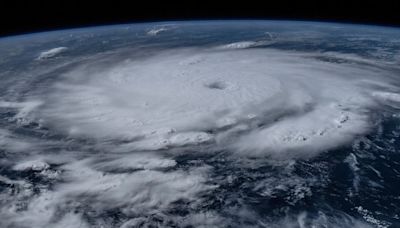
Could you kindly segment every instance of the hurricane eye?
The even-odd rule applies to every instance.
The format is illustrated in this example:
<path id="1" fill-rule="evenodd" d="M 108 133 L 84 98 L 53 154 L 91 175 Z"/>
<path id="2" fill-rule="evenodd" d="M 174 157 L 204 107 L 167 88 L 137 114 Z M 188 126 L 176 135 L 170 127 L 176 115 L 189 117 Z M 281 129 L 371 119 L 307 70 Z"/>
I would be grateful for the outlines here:
<path id="1" fill-rule="evenodd" d="M 214 81 L 216 82 L 206 83 L 205 86 L 206 88 L 218 90 L 223 90 L 227 87 L 226 83 L 219 81 Z"/>

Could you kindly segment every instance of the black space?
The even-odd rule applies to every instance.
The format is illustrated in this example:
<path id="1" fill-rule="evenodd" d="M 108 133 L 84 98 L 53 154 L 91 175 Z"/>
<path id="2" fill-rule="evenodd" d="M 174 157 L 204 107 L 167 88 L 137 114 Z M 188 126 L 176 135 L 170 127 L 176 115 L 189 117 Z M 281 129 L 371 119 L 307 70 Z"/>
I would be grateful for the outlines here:
<path id="1" fill-rule="evenodd" d="M 4 36 L 41 31 L 88 26 L 96 25 L 126 23 L 153 21 L 201 19 L 277 19 L 300 20 L 328 21 L 352 23 L 372 24 L 392 26 L 400 26 L 400 9 L 398 0 L 386 1 L 322 1 L 316 2 L 294 1 L 242 1 L 198 1 L 194 0 L 178 2 L 164 1 L 160 2 L 152 1 L 129 1 L 123 2 L 109 1 L 86 2 L 82 1 L 27 1 L 17 0 L 9 4 L 3 4 L 0 8 L 0 36 Z"/>

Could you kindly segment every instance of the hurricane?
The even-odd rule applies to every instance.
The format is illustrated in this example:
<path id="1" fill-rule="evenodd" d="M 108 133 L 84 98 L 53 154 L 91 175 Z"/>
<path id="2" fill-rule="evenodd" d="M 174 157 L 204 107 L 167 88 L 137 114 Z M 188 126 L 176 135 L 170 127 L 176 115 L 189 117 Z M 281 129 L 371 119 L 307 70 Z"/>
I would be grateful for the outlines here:
<path id="1" fill-rule="evenodd" d="M 311 22 L 267 21 L 204 21 L 200 22 L 173 22 L 120 25 L 48 32 L 0 39 L 0 146 L 0 226 L 8 227 L 278 227 L 398 227 L 400 218 L 398 180 L 400 175 L 399 136 L 400 82 L 400 30 L 395 28 Z"/>

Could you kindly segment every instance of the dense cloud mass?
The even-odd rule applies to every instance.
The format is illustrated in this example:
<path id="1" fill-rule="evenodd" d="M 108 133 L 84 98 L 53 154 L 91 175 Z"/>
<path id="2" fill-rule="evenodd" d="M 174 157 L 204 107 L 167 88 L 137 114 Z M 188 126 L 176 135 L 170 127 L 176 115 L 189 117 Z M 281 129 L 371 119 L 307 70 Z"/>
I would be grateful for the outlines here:
<path id="1" fill-rule="evenodd" d="M 134 150 L 154 150 L 207 143 L 223 148 L 229 146 L 234 152 L 257 156 L 308 156 L 340 145 L 367 131 L 372 123 L 368 110 L 379 105 L 374 98 L 381 98 L 385 95 L 382 91 L 397 89 L 391 86 L 391 77 L 380 76 L 385 74 L 378 70 L 373 71 L 371 67 L 348 64 L 339 64 L 319 61 L 316 55 L 264 49 L 255 49 L 222 51 L 210 49 L 182 49 L 162 52 L 146 59 L 129 59 L 111 65 L 105 70 L 95 62 L 80 66 L 66 73 L 42 99 L 43 105 L 33 115 L 69 135 L 89 137 L 102 140 L 123 138 L 127 141 L 124 146 Z M 373 88 L 379 85 L 380 90 Z"/>
<path id="2" fill-rule="evenodd" d="M 400 97 L 396 64 L 353 54 L 330 52 L 291 50 L 267 47 L 273 37 L 268 33 L 267 39 L 246 40 L 208 45 L 152 49 L 140 56 L 134 49 L 114 49 L 81 58 L 63 60 L 61 54 L 75 53 L 73 48 L 61 47 L 42 50 L 32 60 L 36 67 L 20 74 L 27 75 L 24 82 L 8 80 L 17 85 L 4 94 L 0 103 L 2 126 L 0 133 L 1 164 L 4 170 L 0 177 L 3 188 L 0 194 L 0 226 L 6 227 L 286 227 L 388 227 L 389 223 L 377 220 L 368 210 L 356 205 L 352 209 L 359 217 L 329 206 L 311 211 L 295 209 L 320 189 L 328 188 L 330 179 L 327 173 L 334 162 L 317 160 L 342 148 L 357 148 L 368 139 L 363 137 L 377 131 L 383 119 L 376 111 L 399 107 Z M 348 164 L 354 175 L 350 196 L 358 193 L 361 184 L 358 157 L 355 152 L 346 154 L 341 164 Z M 178 25 L 172 27 L 158 26 L 143 30 L 144 39 L 155 39 L 174 30 L 180 30 Z M 273 199 L 281 197 L 283 201 L 255 201 L 251 193 L 262 199 Z M 258 213 L 256 206 L 265 210 Z M 40 64 L 50 64 L 41 69 Z"/>

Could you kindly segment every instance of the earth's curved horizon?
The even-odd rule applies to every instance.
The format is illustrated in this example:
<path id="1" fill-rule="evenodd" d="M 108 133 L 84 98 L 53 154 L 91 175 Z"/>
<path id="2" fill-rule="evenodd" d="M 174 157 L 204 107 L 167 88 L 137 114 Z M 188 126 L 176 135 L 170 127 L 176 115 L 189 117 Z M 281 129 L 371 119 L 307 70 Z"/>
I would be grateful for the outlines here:
<path id="1" fill-rule="evenodd" d="M 400 28 L 318 22 L 250 20 L 181 21 L 112 25 L 54 31 L 0 38 L 0 227 L 122 227 L 374 227 L 400 227 L 400 143 Z"/>

